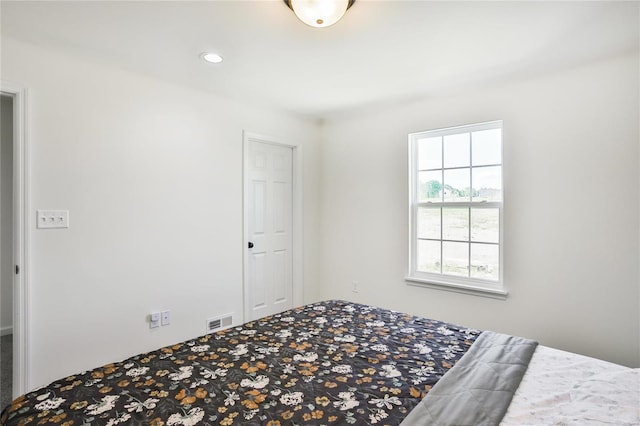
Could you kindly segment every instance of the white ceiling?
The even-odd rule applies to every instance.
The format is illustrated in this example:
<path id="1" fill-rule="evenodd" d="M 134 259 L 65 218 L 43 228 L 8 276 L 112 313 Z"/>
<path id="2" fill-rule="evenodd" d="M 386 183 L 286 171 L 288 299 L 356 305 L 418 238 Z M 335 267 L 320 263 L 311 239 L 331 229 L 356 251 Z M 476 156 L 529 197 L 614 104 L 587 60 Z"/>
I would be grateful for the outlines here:
<path id="1" fill-rule="evenodd" d="M 281 0 L 243 1 L 154 1 L 14 2 L 2 0 L 2 36 L 35 43 L 53 49 L 67 49 L 95 60 L 242 100 L 320 118 L 347 110 L 435 95 L 444 92 L 524 78 L 637 50 L 639 45 L 639 2 L 455 2 L 358 0 L 341 21 L 329 28 L 315 29 L 302 24 Z M 217 66 L 201 61 L 198 54 L 211 50 L 220 53 L 226 60 Z"/>

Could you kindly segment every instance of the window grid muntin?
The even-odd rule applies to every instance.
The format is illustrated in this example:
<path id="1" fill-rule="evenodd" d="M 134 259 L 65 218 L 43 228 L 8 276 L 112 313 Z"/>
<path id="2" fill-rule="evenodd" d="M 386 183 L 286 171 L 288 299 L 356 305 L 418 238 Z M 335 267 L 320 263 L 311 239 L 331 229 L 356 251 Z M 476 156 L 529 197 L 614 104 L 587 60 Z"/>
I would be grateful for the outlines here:
<path id="1" fill-rule="evenodd" d="M 473 197 L 473 169 L 479 169 L 495 167 L 501 167 L 501 175 L 502 173 L 502 164 L 489 164 L 487 165 L 476 166 L 460 167 L 455 167 L 436 169 L 424 169 L 416 170 L 416 177 L 422 172 L 441 172 L 440 180 L 441 180 L 443 189 L 441 195 L 441 199 L 444 199 L 444 188 L 445 182 L 444 175 L 445 171 L 454 170 L 468 169 L 470 174 L 470 178 L 469 182 L 470 186 L 470 201 Z M 418 184 L 415 187 L 415 195 L 414 193 L 415 200 L 419 200 L 419 196 L 418 192 L 420 189 Z M 440 202 L 434 201 L 428 201 L 435 204 Z M 446 204 L 448 201 L 439 201 Z M 419 201 L 415 201 L 419 203 L 423 203 L 425 202 Z M 459 201 L 455 203 L 461 203 L 465 201 Z M 468 202 L 474 202 L 473 200 Z M 503 190 L 501 187 L 501 192 Z"/>
<path id="2" fill-rule="evenodd" d="M 446 280 L 441 283 L 445 284 L 449 281 L 454 285 L 460 285 L 459 278 L 463 278 L 470 286 L 475 289 L 478 282 L 485 282 L 480 287 L 489 290 L 502 292 L 503 213 L 502 213 L 504 196 L 503 173 L 503 162 L 477 165 L 473 165 L 473 133 L 485 130 L 500 129 L 500 152 L 503 148 L 502 120 L 474 125 L 467 125 L 453 128 L 414 133 L 409 136 L 411 147 L 409 152 L 412 160 L 410 172 L 411 190 L 411 241 L 410 275 L 423 274 L 428 276 L 439 275 Z M 500 167 L 500 201 L 473 201 L 473 169 L 484 168 L 489 167 Z M 484 244 L 498 247 L 498 280 L 489 280 L 471 276 L 472 244 Z M 472 232 L 471 221 L 471 208 L 491 208 L 498 209 L 498 242 L 473 241 L 471 237 Z M 468 244 L 468 277 L 463 277 L 443 274 L 443 242 L 463 242 Z M 444 135 L 469 133 L 469 166 L 444 167 Z M 468 241 L 442 239 L 444 230 L 442 213 L 445 207 L 468 208 Z M 444 171 L 454 169 L 468 169 L 470 174 L 469 179 L 469 201 L 444 201 Z M 418 271 L 417 246 L 419 240 L 440 242 L 440 274 Z M 417 233 L 418 208 L 440 208 L 440 240 L 428 238 L 418 238 Z M 440 170 L 442 185 L 441 201 L 419 201 L 419 172 Z M 428 168 L 420 169 L 418 160 L 419 140 L 426 138 L 440 137 L 441 168 Z M 440 279 L 428 280 L 438 283 Z"/>
<path id="3" fill-rule="evenodd" d="M 502 216 L 500 207 L 501 203 L 494 203 L 469 203 L 475 205 L 464 205 L 456 204 L 444 207 L 437 203 L 419 203 L 417 208 L 439 209 L 440 215 L 440 239 L 418 237 L 416 232 L 416 249 L 418 241 L 431 241 L 440 243 L 440 274 L 446 276 L 454 276 L 459 277 L 459 275 L 453 275 L 445 274 L 443 270 L 444 263 L 443 242 L 462 243 L 467 244 L 468 250 L 468 258 L 467 278 L 471 278 L 471 264 L 472 254 L 471 252 L 473 244 L 496 246 L 500 249 L 501 245 L 500 241 L 502 236 L 501 230 Z M 472 209 L 495 209 L 498 208 L 498 242 L 476 241 L 472 239 Z M 447 208 L 453 208 L 457 209 L 466 208 L 467 212 L 467 224 L 468 231 L 467 240 L 461 240 L 448 238 L 444 238 L 444 210 Z M 415 264 L 416 271 L 424 273 L 433 273 L 420 270 L 416 257 Z M 499 272 L 497 280 L 485 279 L 491 282 L 499 282 L 501 277 Z M 498 267 L 501 267 L 502 260 L 499 256 L 498 261 Z M 482 278 L 473 278 L 477 280 Z"/>
<path id="4" fill-rule="evenodd" d="M 461 166 L 441 168 L 436 168 L 418 169 L 417 172 L 434 171 L 446 170 L 463 169 L 480 168 L 491 167 L 495 167 L 502 166 L 502 164 L 498 163 L 496 164 L 491 164 L 472 166 Z"/>

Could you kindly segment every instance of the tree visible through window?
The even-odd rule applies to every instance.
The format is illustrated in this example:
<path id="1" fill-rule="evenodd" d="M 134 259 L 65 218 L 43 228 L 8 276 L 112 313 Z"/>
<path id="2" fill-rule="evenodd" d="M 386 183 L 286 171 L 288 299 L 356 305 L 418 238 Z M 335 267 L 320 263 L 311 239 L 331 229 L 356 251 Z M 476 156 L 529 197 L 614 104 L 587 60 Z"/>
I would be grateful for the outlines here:
<path id="1" fill-rule="evenodd" d="M 408 280 L 460 287 L 506 295 L 502 287 L 502 258 L 501 254 L 503 193 L 502 180 L 502 121 L 484 123 L 409 134 L 410 182 L 410 270 Z"/>

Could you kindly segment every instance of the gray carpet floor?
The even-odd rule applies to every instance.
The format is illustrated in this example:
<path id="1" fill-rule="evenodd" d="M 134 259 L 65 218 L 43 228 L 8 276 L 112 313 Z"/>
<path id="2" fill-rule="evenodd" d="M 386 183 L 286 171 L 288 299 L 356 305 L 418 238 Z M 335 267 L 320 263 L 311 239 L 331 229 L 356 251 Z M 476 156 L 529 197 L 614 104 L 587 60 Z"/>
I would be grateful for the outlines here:
<path id="1" fill-rule="evenodd" d="M 13 335 L 0 336 L 0 411 L 10 403 L 12 399 L 12 371 L 13 349 L 12 341 Z"/>

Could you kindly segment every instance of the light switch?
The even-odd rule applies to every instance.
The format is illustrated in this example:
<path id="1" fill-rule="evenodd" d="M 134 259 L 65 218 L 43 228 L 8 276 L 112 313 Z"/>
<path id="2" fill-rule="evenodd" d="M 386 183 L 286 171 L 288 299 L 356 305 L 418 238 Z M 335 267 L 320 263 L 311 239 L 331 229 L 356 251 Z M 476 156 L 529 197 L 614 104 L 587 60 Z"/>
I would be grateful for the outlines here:
<path id="1" fill-rule="evenodd" d="M 37 210 L 37 228 L 69 228 L 69 210 Z"/>

